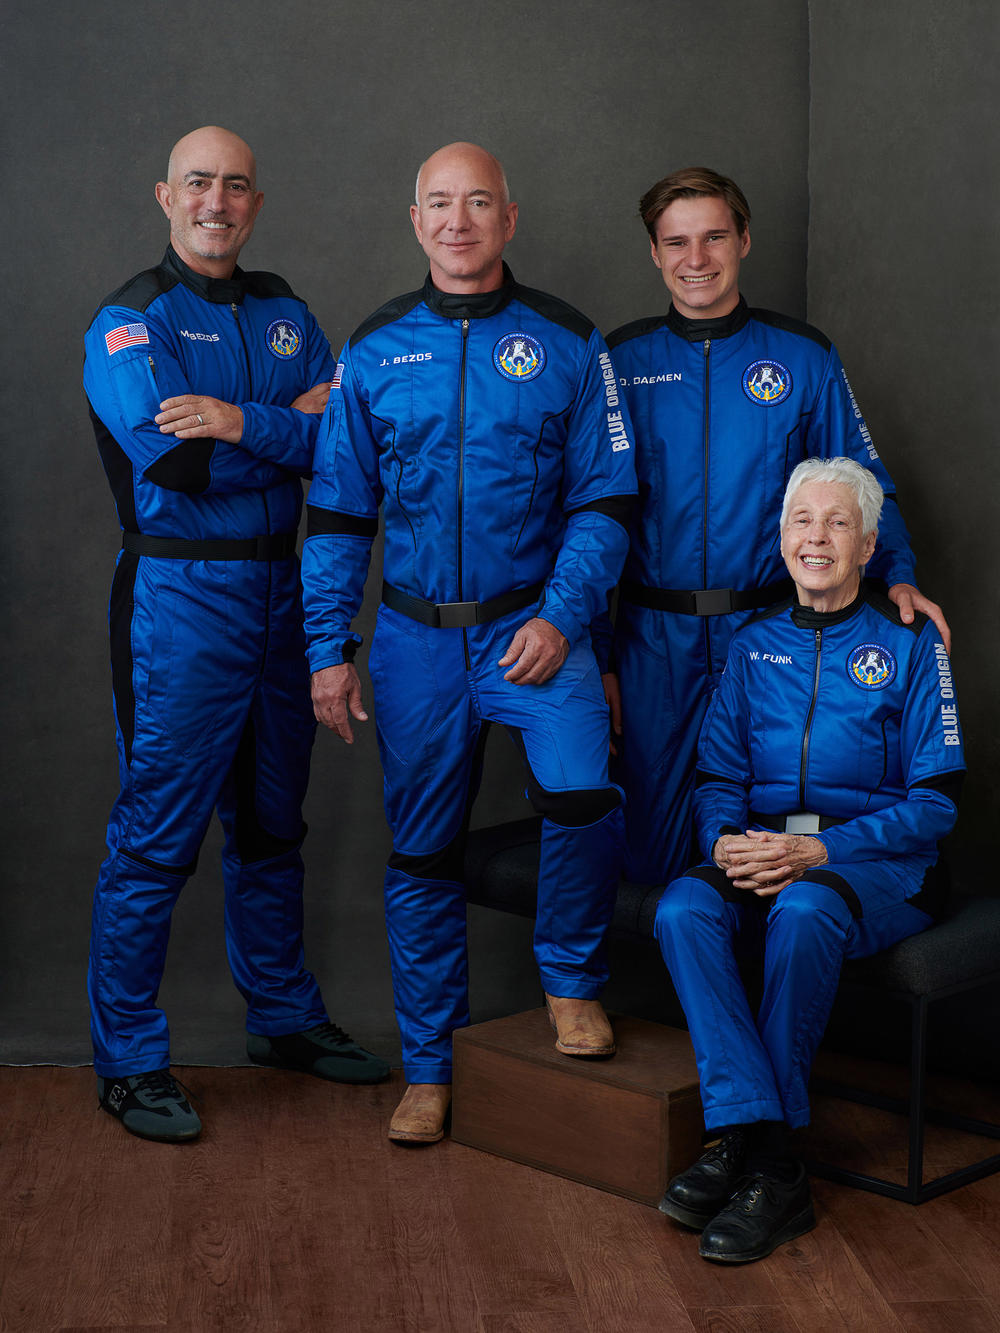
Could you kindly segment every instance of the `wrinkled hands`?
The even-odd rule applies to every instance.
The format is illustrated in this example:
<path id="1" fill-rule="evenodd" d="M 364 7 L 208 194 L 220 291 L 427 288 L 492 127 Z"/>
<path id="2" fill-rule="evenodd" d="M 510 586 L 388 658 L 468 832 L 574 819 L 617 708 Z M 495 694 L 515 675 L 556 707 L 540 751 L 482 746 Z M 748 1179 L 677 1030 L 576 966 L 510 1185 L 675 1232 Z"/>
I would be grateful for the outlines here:
<path id="1" fill-rule="evenodd" d="M 497 665 L 510 667 L 503 678 L 515 684 L 541 684 L 552 678 L 561 667 L 569 651 L 568 641 L 551 623 L 536 617 L 528 621 L 518 629 Z"/>
<path id="2" fill-rule="evenodd" d="M 350 723 L 351 716 L 360 721 L 368 721 L 368 715 L 362 705 L 360 680 L 353 663 L 343 663 L 321 669 L 311 675 L 311 692 L 315 717 L 319 723 L 336 732 L 349 744 L 353 743 L 353 733 Z"/>
<path id="3" fill-rule="evenodd" d="M 244 423 L 242 410 L 234 404 L 204 395 L 186 394 L 164 400 L 154 420 L 163 434 L 172 434 L 179 439 L 209 438 L 239 445 L 242 438 Z M 297 397 L 290 406 L 304 413 L 323 414 L 332 387 L 330 381 L 323 381 Z"/>
<path id="4" fill-rule="evenodd" d="M 160 411 L 154 419 L 162 434 L 174 434 L 178 439 L 209 438 L 237 444 L 241 441 L 243 430 L 243 412 L 236 405 L 203 395 L 188 394 L 163 400 L 160 405 Z"/>
<path id="5" fill-rule="evenodd" d="M 736 887 L 750 891 L 761 897 L 773 896 L 803 875 L 808 868 L 824 864 L 829 860 L 824 844 L 815 837 L 766 831 L 748 830 L 744 835 L 723 835 L 716 841 L 712 854 L 714 860 Z"/>
<path id="6" fill-rule="evenodd" d="M 891 586 L 888 591 L 888 596 L 898 607 L 901 618 L 905 624 L 911 624 L 914 618 L 914 613 L 919 612 L 931 619 L 940 632 L 946 652 L 951 653 L 951 632 L 941 608 L 925 596 L 913 585 L 906 583 L 898 583 Z"/>
<path id="7" fill-rule="evenodd" d="M 332 387 L 331 381 L 323 381 L 297 397 L 292 403 L 292 407 L 304 413 L 321 414 L 325 411 Z"/>

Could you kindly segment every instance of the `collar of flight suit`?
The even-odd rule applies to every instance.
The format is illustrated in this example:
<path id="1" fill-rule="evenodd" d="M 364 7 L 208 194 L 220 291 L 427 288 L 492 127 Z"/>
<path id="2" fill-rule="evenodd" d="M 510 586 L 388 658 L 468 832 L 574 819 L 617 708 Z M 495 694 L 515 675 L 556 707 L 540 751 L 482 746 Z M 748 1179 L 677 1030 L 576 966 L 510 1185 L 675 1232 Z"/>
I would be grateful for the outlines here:
<path id="1" fill-rule="evenodd" d="M 449 319 L 479 319 L 491 317 L 504 309 L 514 297 L 517 284 L 508 266 L 503 262 L 503 284 L 493 291 L 476 293 L 448 293 L 435 288 L 429 273 L 423 286 L 423 301 L 432 312 Z"/>
<path id="2" fill-rule="evenodd" d="M 672 303 L 666 318 L 666 322 L 671 331 L 690 342 L 727 338 L 737 333 L 744 328 L 750 317 L 750 312 L 746 302 L 741 295 L 736 307 L 728 314 L 716 319 L 690 319 L 680 314 Z"/>
<path id="3" fill-rule="evenodd" d="M 203 299 L 216 304 L 241 304 L 247 289 L 246 273 L 237 266 L 230 279 L 221 279 L 197 273 L 182 261 L 169 243 L 161 266 L 175 276 L 185 285 Z"/>
<path id="4" fill-rule="evenodd" d="M 866 600 L 864 583 L 863 579 L 857 594 L 847 606 L 831 612 L 821 612 L 800 604 L 797 600 L 793 601 L 791 615 L 792 622 L 799 628 L 815 630 L 838 624 L 849 619 L 857 613 Z"/>

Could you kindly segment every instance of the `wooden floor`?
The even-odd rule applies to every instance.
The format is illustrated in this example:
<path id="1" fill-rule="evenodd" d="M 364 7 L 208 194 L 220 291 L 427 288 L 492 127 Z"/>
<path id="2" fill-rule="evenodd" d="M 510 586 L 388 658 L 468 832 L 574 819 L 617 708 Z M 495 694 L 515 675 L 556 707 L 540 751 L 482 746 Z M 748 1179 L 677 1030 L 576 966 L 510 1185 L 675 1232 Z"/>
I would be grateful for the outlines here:
<path id="1" fill-rule="evenodd" d="M 274 1070 L 200 1068 L 176 1071 L 197 1097 L 206 1132 L 195 1145 L 167 1146 L 135 1140 L 98 1108 L 91 1069 L 6 1067 L 0 1074 L 0 1327 L 37 1333 L 242 1330 L 311 1333 L 641 1333 L 693 1329 L 735 1333 L 824 1333 L 828 1330 L 1000 1331 L 1000 1175 L 916 1208 L 820 1181 L 815 1182 L 818 1228 L 759 1264 L 729 1270 L 698 1259 L 695 1237 L 647 1207 L 454 1144 L 409 1150 L 388 1144 L 383 1130 L 400 1091 L 399 1074 L 379 1089 L 352 1089 Z M 896 1153 L 900 1121 L 867 1131 L 854 1108 L 838 1111 L 836 1120 L 883 1163 Z M 940 1135 L 932 1145 L 932 1169 L 960 1161 L 961 1135 Z"/>

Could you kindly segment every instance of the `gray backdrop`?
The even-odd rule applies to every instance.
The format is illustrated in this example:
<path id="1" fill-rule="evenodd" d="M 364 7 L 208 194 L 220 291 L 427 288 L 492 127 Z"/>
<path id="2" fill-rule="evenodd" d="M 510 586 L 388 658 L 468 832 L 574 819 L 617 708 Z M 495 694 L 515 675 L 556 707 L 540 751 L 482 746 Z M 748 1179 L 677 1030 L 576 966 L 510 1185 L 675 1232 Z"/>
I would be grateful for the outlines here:
<path id="1" fill-rule="evenodd" d="M 636 0 L 473 7 L 450 0 L 395 5 L 363 0 L 205 5 L 60 1 L 7 14 L 3 91 L 8 230 L 4 250 L 3 521 L 3 927 L 0 939 L 0 1060 L 27 1062 L 89 1060 L 84 982 L 91 892 L 116 781 L 104 612 L 119 532 L 80 392 L 82 333 L 101 297 L 162 254 L 167 225 L 151 193 L 173 141 L 198 124 L 223 123 L 255 146 L 266 201 L 243 265 L 280 271 L 308 301 L 336 347 L 377 304 L 422 282 L 424 264 L 406 217 L 416 165 L 438 145 L 460 137 L 482 142 L 504 160 L 522 220 L 507 257 L 521 279 L 573 301 L 605 329 L 665 306 L 636 210 L 639 193 L 670 168 L 704 162 L 739 179 L 751 199 L 753 246 L 742 284 L 749 301 L 813 320 L 838 342 L 882 453 L 899 484 L 927 590 L 945 603 L 957 635 L 955 662 L 972 764 L 959 846 L 970 868 L 996 811 L 997 743 L 992 728 L 991 679 L 998 653 L 992 548 L 998 465 L 985 405 L 996 367 L 996 190 L 988 181 L 996 108 L 987 97 L 998 37 L 993 0 L 814 1 Z M 381 869 L 388 847 L 371 724 L 350 751 L 326 734 L 318 738 L 309 803 L 307 952 L 335 1019 L 378 1049 L 397 1056 L 381 909 Z M 177 1062 L 242 1060 L 242 1009 L 224 960 L 217 829 L 177 909 L 164 992 Z M 475 1018 L 538 1003 L 528 923 L 476 910 L 470 914 Z M 527 814 L 514 747 L 494 736 L 475 823 Z"/>

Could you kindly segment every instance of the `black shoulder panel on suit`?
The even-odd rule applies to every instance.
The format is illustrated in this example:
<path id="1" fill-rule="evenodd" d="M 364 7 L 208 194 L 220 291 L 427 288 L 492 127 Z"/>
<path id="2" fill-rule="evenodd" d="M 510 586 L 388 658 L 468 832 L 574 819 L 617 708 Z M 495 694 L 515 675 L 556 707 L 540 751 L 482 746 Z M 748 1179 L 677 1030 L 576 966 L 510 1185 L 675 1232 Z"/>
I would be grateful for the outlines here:
<path id="1" fill-rule="evenodd" d="M 422 289 L 404 294 L 386 303 L 359 325 L 349 340 L 349 346 L 353 346 L 374 332 L 409 313 L 424 298 Z"/>
<path id="2" fill-rule="evenodd" d="M 915 636 L 919 635 L 929 618 L 921 612 L 915 612 L 912 624 L 906 624 L 901 618 L 898 607 L 884 592 L 866 582 L 863 586 L 865 601 L 876 611 L 896 626 L 911 631 Z"/>
<path id="3" fill-rule="evenodd" d="M 658 315 L 639 319 L 621 326 L 611 332 L 606 339 L 608 346 L 612 348 L 634 338 L 639 337 L 667 324 L 667 315 Z"/>
<path id="4" fill-rule="evenodd" d="M 100 302 L 94 313 L 95 317 L 100 310 L 110 305 L 122 305 L 143 313 L 153 301 L 177 285 L 179 279 L 166 271 L 162 266 L 143 271 L 135 276 Z"/>
<path id="5" fill-rule="evenodd" d="M 248 293 L 260 299 L 265 299 L 286 296 L 298 300 L 286 280 L 279 275 L 265 271 L 252 271 L 245 274 L 246 289 Z"/>
<path id="6" fill-rule="evenodd" d="M 589 339 L 595 327 L 591 321 L 573 306 L 552 295 L 516 283 L 513 299 L 521 301 L 539 314 L 575 334 L 585 341 Z"/>
<path id="7" fill-rule="evenodd" d="M 810 339 L 822 347 L 825 351 L 829 351 L 832 346 L 831 341 L 819 330 L 813 326 L 785 315 L 764 309 L 752 308 L 749 313 L 752 319 L 778 329 Z"/>

